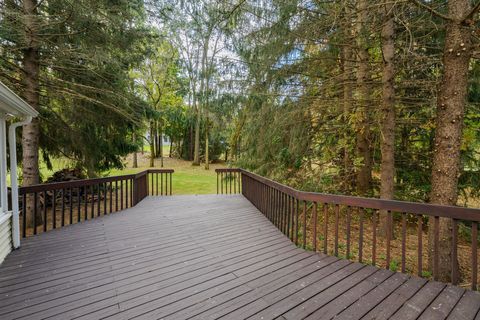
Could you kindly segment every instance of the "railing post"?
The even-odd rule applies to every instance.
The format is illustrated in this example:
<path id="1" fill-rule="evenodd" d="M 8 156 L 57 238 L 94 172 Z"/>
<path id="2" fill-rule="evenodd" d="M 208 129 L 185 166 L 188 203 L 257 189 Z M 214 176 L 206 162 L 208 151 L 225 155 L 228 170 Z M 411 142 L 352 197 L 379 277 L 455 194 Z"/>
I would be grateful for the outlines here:
<path id="1" fill-rule="evenodd" d="M 138 180 L 137 176 L 135 176 L 132 181 L 133 181 L 132 185 L 133 191 L 133 197 L 132 202 L 133 200 L 133 206 L 135 206 L 138 202 Z"/>

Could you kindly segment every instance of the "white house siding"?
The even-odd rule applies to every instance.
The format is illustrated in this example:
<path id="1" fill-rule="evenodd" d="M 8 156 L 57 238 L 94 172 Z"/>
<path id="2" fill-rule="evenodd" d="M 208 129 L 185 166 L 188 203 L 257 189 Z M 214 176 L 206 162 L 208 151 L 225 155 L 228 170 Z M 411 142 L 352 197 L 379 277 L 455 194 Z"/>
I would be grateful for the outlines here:
<path id="1" fill-rule="evenodd" d="M 5 214 L 0 217 L 0 263 L 2 263 L 6 256 L 11 252 L 12 248 L 11 224 L 11 214 Z"/>
<path id="2" fill-rule="evenodd" d="M 16 148 L 10 148 L 11 171 L 12 169 L 11 186 L 12 194 L 11 199 L 11 203 L 8 203 L 7 174 L 7 130 L 6 119 L 11 119 L 13 123 L 10 124 L 11 138 L 10 145 L 16 146 L 15 137 L 15 129 L 31 121 L 32 117 L 38 116 L 38 112 L 30 106 L 7 87 L 0 81 L 0 264 L 11 251 L 14 246 L 18 248 L 20 244 L 19 235 L 18 186 L 16 171 Z"/>

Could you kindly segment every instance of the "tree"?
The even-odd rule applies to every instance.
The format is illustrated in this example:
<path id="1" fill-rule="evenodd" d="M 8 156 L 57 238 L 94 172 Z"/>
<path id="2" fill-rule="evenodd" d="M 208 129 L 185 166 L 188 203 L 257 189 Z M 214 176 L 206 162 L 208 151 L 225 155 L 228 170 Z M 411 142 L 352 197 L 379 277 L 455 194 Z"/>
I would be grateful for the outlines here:
<path id="1" fill-rule="evenodd" d="M 205 143 L 204 154 L 206 161 L 204 168 L 209 169 L 208 158 L 209 126 L 208 113 L 210 96 L 214 90 L 212 88 L 212 80 L 219 62 L 217 58 L 221 52 L 225 50 L 225 29 L 230 25 L 233 15 L 243 1 L 233 5 L 227 2 L 205 0 L 194 2 L 186 2 L 174 3 L 165 0 L 153 1 L 152 6 L 161 18 L 168 21 L 167 26 L 169 37 L 179 50 L 182 64 L 189 82 L 189 102 L 195 115 L 193 153 L 193 165 L 200 165 L 202 123 L 207 124 L 203 129 Z"/>
<path id="2" fill-rule="evenodd" d="M 426 8 L 439 17 L 446 20 L 446 29 L 443 53 L 443 73 L 439 88 L 435 126 L 435 133 L 431 185 L 430 202 L 445 205 L 456 205 L 458 197 L 458 179 L 460 175 L 460 151 L 461 145 L 468 85 L 468 71 L 473 49 L 472 31 L 476 11 L 480 5 L 472 8 L 469 0 L 459 0 L 457 1 L 449 1 L 447 5 L 448 11 L 446 15 L 441 14 L 419 1 L 412 1 L 416 4 Z M 441 218 L 439 222 L 439 266 L 438 275 L 440 280 L 449 281 L 453 265 L 456 269 L 458 264 L 457 257 L 451 257 L 451 241 L 453 224 L 451 219 Z M 429 237 L 430 265 L 433 265 L 434 229 L 434 218 L 429 221 Z"/>
<path id="3" fill-rule="evenodd" d="M 381 150 L 381 162 L 380 171 L 381 175 L 380 194 L 380 198 L 385 199 L 394 199 L 395 157 L 395 86 L 395 36 L 394 11 L 394 4 L 387 1 L 382 8 L 383 14 L 383 24 L 381 33 L 382 43 L 383 68 L 382 73 L 382 101 L 380 122 L 381 140 L 380 138 Z M 389 214 L 382 212 L 380 224 L 381 232 L 385 235 L 393 229 L 388 230 L 388 224 Z"/>
<path id="4" fill-rule="evenodd" d="M 144 58 L 139 45 L 148 35 L 143 27 L 144 18 L 142 2 L 119 2 L 114 5 L 105 1 L 82 0 L 66 4 L 61 1 L 40 2 L 29 0 L 19 4 L 13 1 L 2 3 L 1 10 L 0 38 L 2 43 L 1 78 L 26 97 L 27 101 L 39 110 L 42 116 L 25 128 L 23 142 L 23 184 L 39 183 L 38 162 L 39 150 L 48 166 L 50 157 L 60 155 L 70 158 L 93 175 L 100 170 L 114 166 L 121 167 L 121 156 L 130 151 L 131 147 L 128 135 L 123 130 L 129 131 L 133 128 L 132 124 L 138 120 L 144 104 L 128 90 L 128 69 Z M 99 144 L 107 130 L 91 130 L 98 124 L 104 128 L 112 123 L 118 125 L 109 129 L 110 139 L 116 138 L 115 147 L 105 149 L 101 154 L 97 153 Z M 109 114 L 100 121 L 86 122 L 92 120 L 89 116 L 94 112 L 99 112 L 98 117 L 105 111 Z M 88 127 L 89 134 L 87 139 L 79 133 Z M 85 117 L 77 117 L 81 111 Z M 115 131 L 124 132 L 117 136 Z"/>
<path id="5" fill-rule="evenodd" d="M 355 130 L 356 134 L 356 162 L 360 162 L 356 165 L 357 169 L 357 193 L 360 195 L 366 195 L 370 192 L 372 176 L 371 175 L 372 169 L 371 138 L 370 126 L 371 118 L 371 85 L 369 44 L 368 39 L 369 34 L 367 0 L 358 0 L 357 5 L 356 38 L 357 60 L 357 75 L 356 105 L 355 116 L 356 126 Z"/>
<path id="6" fill-rule="evenodd" d="M 160 41 L 155 44 L 152 52 L 148 58 L 138 70 L 133 71 L 131 76 L 135 78 L 136 84 L 136 91 L 146 99 L 151 107 L 151 111 L 146 114 L 149 124 L 150 160 L 150 167 L 154 167 L 154 159 L 159 156 L 161 168 L 163 165 L 163 138 L 167 124 L 165 117 L 165 111 L 168 107 L 181 105 L 183 98 L 176 93 L 180 88 L 179 79 L 178 58 L 178 54 L 175 48 L 167 41 Z"/>

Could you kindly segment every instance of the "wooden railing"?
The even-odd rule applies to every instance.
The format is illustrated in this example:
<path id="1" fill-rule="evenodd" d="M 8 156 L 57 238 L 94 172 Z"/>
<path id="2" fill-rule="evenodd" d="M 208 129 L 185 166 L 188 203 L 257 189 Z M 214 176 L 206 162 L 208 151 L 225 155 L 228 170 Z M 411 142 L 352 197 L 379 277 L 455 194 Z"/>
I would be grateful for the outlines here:
<path id="1" fill-rule="evenodd" d="M 134 206 L 148 195 L 172 195 L 172 175 L 175 170 L 167 169 L 150 169 L 139 173 L 120 176 L 42 184 L 19 188 L 19 200 L 21 235 L 25 237 L 48 231 L 122 210 Z"/>
<path id="2" fill-rule="evenodd" d="M 419 276 L 447 281 L 476 289 L 478 280 L 478 224 L 480 220 L 480 209 L 436 205 L 430 204 L 326 194 L 300 191 L 241 169 L 224 169 L 221 174 L 241 174 L 241 187 L 243 195 L 250 201 L 276 226 L 296 244 L 304 248 L 386 268 L 395 271 L 418 274 Z M 449 279 L 439 279 L 440 262 L 440 237 L 448 239 L 451 247 L 450 257 L 455 257 L 451 260 Z M 450 219 L 452 227 L 448 234 L 440 234 L 440 219 Z M 432 245 L 428 247 L 429 228 Z M 381 226 L 385 227 L 382 233 Z"/>
<path id="3" fill-rule="evenodd" d="M 233 168 L 223 168 L 221 169 L 216 169 L 215 171 L 217 175 L 217 194 L 234 194 L 241 193 L 241 170 Z"/>

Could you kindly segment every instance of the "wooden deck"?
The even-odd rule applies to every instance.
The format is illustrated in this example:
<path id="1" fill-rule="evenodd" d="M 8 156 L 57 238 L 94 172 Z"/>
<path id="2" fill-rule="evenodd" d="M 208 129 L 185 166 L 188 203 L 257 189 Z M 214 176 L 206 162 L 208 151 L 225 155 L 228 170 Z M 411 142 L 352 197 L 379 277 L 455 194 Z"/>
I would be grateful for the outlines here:
<path id="1" fill-rule="evenodd" d="M 480 294 L 460 288 L 388 271 L 320 254 L 316 254 L 297 248 L 241 195 L 209 195 L 197 196 L 148 197 L 132 209 L 39 235 L 23 241 L 22 248 L 12 253 L 0 268 L 0 319 L 220 319 L 388 319 L 480 319 Z"/>

